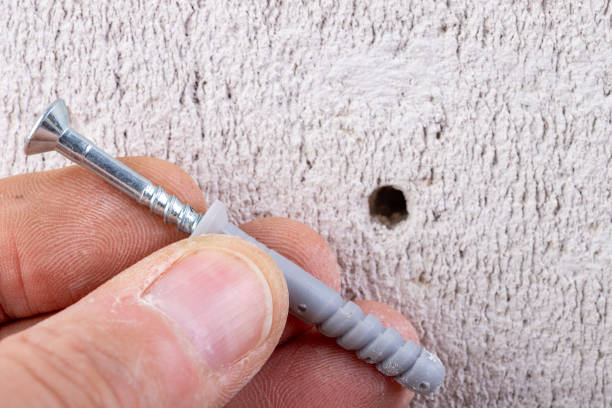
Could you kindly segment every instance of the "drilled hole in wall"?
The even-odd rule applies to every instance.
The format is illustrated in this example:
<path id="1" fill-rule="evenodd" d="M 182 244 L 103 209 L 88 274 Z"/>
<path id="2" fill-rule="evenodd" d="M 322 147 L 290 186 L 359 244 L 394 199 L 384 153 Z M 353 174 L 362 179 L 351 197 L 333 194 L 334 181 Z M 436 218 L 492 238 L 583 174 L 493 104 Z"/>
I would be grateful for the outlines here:
<path id="1" fill-rule="evenodd" d="M 407 218 L 408 215 L 406 199 L 404 194 L 401 190 L 389 185 L 385 185 L 374 190 L 369 197 L 369 207 L 371 216 L 388 227 L 392 227 L 396 225 Z"/>

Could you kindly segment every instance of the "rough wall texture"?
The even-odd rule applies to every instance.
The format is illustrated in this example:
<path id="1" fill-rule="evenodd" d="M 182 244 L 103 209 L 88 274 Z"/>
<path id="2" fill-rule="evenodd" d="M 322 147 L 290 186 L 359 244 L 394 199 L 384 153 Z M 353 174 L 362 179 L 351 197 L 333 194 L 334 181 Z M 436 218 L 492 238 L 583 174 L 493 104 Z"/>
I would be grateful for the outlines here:
<path id="1" fill-rule="evenodd" d="M 612 12 L 608 0 L 584 2 L 546 1 L 340 1 L 297 2 L 233 1 L 223 5 L 210 2 L 106 2 L 2 0 L 0 19 L 0 153 L 0 176 L 66 165 L 57 155 L 26 159 L 22 152 L 23 140 L 36 115 L 56 97 L 65 97 L 80 130 L 115 155 L 155 155 L 176 162 L 196 177 L 207 196 L 229 203 L 235 220 L 272 215 L 290 216 L 312 225 L 331 241 L 343 270 L 344 295 L 387 301 L 411 318 L 428 348 L 438 353 L 449 369 L 444 391 L 433 400 L 418 398 L 414 406 L 610 406 L 612 402 L 612 211 L 610 206 L 612 173 Z M 371 219 L 366 198 L 377 186 L 390 183 L 402 189 L 408 199 L 408 218 L 391 230 Z"/>

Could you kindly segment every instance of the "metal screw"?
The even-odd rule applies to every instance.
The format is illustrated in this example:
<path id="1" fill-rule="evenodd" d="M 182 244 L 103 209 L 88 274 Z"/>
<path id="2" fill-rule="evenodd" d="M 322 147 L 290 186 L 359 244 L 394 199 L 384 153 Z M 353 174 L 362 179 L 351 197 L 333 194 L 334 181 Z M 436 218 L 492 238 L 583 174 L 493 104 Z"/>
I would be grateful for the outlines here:
<path id="1" fill-rule="evenodd" d="M 27 139 L 25 149 L 26 156 L 54 150 L 65 156 L 70 160 L 88 169 L 122 191 L 141 204 L 149 207 L 152 213 L 163 216 L 164 221 L 178 226 L 181 231 L 190 234 L 203 216 L 188 205 L 182 203 L 174 196 L 168 194 L 163 188 L 156 186 L 149 180 L 107 154 L 70 127 L 66 105 L 64 101 L 60 99 L 49 106 L 39 119 Z"/>

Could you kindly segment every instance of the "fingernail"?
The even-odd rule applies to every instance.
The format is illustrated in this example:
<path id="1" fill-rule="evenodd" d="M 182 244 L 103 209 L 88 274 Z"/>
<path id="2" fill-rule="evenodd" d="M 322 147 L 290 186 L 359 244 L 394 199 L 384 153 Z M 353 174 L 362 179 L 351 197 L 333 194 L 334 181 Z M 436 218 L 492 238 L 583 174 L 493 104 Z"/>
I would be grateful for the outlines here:
<path id="1" fill-rule="evenodd" d="M 266 338 L 270 330 L 272 315 L 272 297 L 270 289 L 264 276 L 257 266 L 238 254 L 210 250 L 194 253 L 180 260 L 169 268 L 146 292 L 144 299 L 172 320 L 192 339 L 210 367 L 214 369 L 229 365 L 242 357 Z"/>

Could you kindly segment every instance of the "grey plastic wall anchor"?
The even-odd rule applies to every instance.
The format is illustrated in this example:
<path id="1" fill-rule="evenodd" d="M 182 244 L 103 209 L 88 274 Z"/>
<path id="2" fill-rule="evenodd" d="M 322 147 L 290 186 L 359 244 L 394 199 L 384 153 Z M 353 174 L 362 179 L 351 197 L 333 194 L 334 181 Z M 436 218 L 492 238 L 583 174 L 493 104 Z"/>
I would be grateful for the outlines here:
<path id="1" fill-rule="evenodd" d="M 407 371 L 411 367 L 413 366 L 420 354 L 421 350 L 417 344 L 411 341 L 408 341 L 398 347 L 394 353 L 388 358 L 377 364 L 377 369 L 385 374 L 389 376 L 397 376 Z"/>
<path id="2" fill-rule="evenodd" d="M 419 393 L 429 393 L 437 390 L 442 384 L 446 371 L 438 358 L 411 341 L 404 341 L 395 330 L 383 326 L 376 316 L 367 315 L 354 303 L 344 301 L 339 294 L 287 259 L 258 242 L 228 221 L 226 209 L 220 202 L 215 202 L 203 216 L 124 164 L 108 155 L 70 127 L 65 101 L 57 100 L 41 116 L 27 139 L 25 149 L 26 155 L 55 150 L 76 163 L 85 167 L 142 204 L 148 206 L 153 213 L 163 216 L 165 221 L 178 226 L 179 230 L 194 235 L 217 233 L 235 235 L 250 241 L 262 248 L 270 254 L 284 274 L 289 291 L 290 313 L 307 323 L 316 325 L 322 334 L 337 339 L 337 343 L 347 349 L 356 351 L 359 358 L 376 366 L 382 373 L 394 377 L 398 383 Z"/>
<path id="3" fill-rule="evenodd" d="M 337 343 L 346 350 L 356 351 L 357 357 L 370 364 L 376 364 L 377 369 L 385 375 L 394 376 L 396 381 L 403 386 L 417 393 L 426 394 L 434 392 L 442 385 L 445 374 L 444 366 L 436 356 L 409 340 L 405 341 L 395 329 L 384 327 L 378 318 L 372 315 L 365 315 L 358 305 L 352 302 L 345 302 L 338 293 L 275 251 L 268 248 L 228 221 L 226 207 L 217 200 L 208 210 L 194 229 L 192 236 L 213 233 L 233 235 L 248 240 L 268 252 L 278 265 L 285 277 L 289 292 L 289 312 L 308 324 L 314 324 L 323 335 L 337 339 Z"/>
<path id="4" fill-rule="evenodd" d="M 377 317 L 368 314 L 364 319 L 360 321 L 353 327 L 341 336 L 337 338 L 337 343 L 342 347 L 348 350 L 359 350 L 365 347 L 375 340 L 384 330 L 384 327 Z"/>

